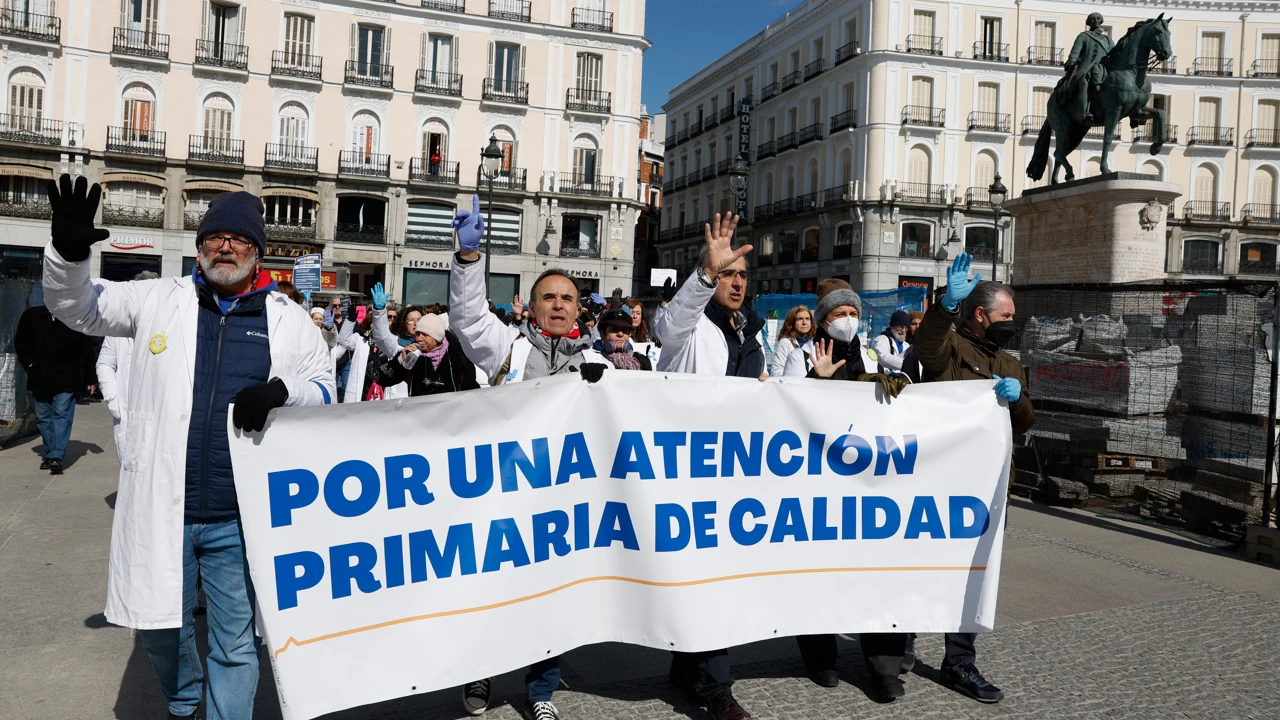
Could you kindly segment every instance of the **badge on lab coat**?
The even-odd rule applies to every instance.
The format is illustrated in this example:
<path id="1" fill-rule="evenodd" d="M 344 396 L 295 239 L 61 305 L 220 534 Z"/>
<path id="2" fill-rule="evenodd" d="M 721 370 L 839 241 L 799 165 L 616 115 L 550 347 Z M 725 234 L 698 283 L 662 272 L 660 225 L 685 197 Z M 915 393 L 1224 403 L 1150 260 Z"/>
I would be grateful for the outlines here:
<path id="1" fill-rule="evenodd" d="M 165 350 L 167 346 L 167 342 L 165 336 L 162 334 L 156 334 L 149 340 L 149 348 L 152 354 L 159 354 Z"/>

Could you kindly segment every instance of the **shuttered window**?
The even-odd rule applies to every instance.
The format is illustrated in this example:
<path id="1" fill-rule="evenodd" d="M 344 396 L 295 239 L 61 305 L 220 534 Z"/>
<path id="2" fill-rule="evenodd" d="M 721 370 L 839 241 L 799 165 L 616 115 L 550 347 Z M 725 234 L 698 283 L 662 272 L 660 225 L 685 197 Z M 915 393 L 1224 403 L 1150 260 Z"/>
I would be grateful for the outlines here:
<path id="1" fill-rule="evenodd" d="M 603 58 L 599 55 L 592 53 L 577 53 L 576 88 L 591 91 L 600 91 L 602 87 Z"/>
<path id="2" fill-rule="evenodd" d="M 1195 199 L 1197 203 L 1214 203 L 1217 199 L 1217 175 L 1213 168 L 1207 165 L 1201 165 L 1195 171 L 1194 185 Z"/>
<path id="3" fill-rule="evenodd" d="M 1254 204 L 1270 206 L 1275 203 L 1275 174 L 1267 168 L 1258 168 L 1255 172 L 1251 200 Z"/>
<path id="4" fill-rule="evenodd" d="M 1034 45 L 1043 48 L 1051 48 L 1055 46 L 1055 23 L 1042 21 L 1036 21 L 1034 27 Z"/>
<path id="5" fill-rule="evenodd" d="M 279 120 L 279 143 L 291 149 L 298 149 L 308 145 L 308 117 L 306 109 L 300 104 L 290 102 L 281 108 Z"/>
<path id="6" fill-rule="evenodd" d="M 1260 59 L 1270 63 L 1269 71 L 1275 72 L 1275 63 L 1280 62 L 1280 34 L 1267 34 L 1262 36 L 1260 51 Z"/>
<path id="7" fill-rule="evenodd" d="M 162 187 L 144 183 L 128 182 L 114 182 L 108 183 L 107 196 L 108 205 L 119 207 L 131 207 L 153 209 L 162 208 Z"/>
<path id="8" fill-rule="evenodd" d="M 1032 115 L 1042 118 L 1047 117 L 1047 106 L 1052 93 L 1052 89 L 1044 87 L 1037 87 L 1032 89 Z"/>
<path id="9" fill-rule="evenodd" d="M 212 95 L 207 99 L 203 108 L 204 112 L 203 137 L 212 140 L 230 140 L 233 136 L 233 111 L 230 101 L 220 95 Z"/>
<path id="10" fill-rule="evenodd" d="M 493 81 L 493 86 L 496 91 L 504 93 L 517 93 L 519 83 L 524 81 L 525 53 L 524 46 L 506 43 L 491 43 L 489 50 L 489 76 Z"/>
<path id="11" fill-rule="evenodd" d="M 518 247 L 520 239 L 521 221 L 521 213 L 514 211 L 495 207 L 492 211 L 492 227 L 493 241 L 495 245 L 501 244 L 511 247 Z"/>
<path id="12" fill-rule="evenodd" d="M 999 112 L 999 86 L 993 83 L 980 83 L 978 89 L 978 101 L 977 108 L 979 112 L 993 114 Z"/>
<path id="13" fill-rule="evenodd" d="M 979 189 L 986 190 L 994 182 L 996 162 L 994 156 L 988 152 L 980 152 L 976 158 L 974 186 Z"/>
<path id="14" fill-rule="evenodd" d="M 1197 124 L 1201 126 L 1213 127 L 1215 128 L 1219 126 L 1220 111 L 1220 104 L 1218 98 L 1200 98 L 1198 104 L 1199 110 Z"/>
<path id="15" fill-rule="evenodd" d="M 1200 56 L 1204 58 L 1220 58 L 1224 57 L 1223 51 L 1224 41 L 1224 37 L 1222 33 L 1204 33 L 1201 37 L 1201 51 Z"/>
<path id="16" fill-rule="evenodd" d="M 451 222 L 455 214 L 455 208 L 450 205 L 435 203 L 415 202 L 408 205 L 407 239 L 421 241 L 429 239 L 452 242 L 453 230 Z M 496 242 L 498 237 L 497 228 L 495 227 L 494 238 Z M 497 218 L 495 213 L 495 223 Z"/>
<path id="17" fill-rule="evenodd" d="M 312 52 L 312 45 L 314 29 L 314 20 L 309 16 L 293 14 L 285 14 L 285 29 L 284 50 L 287 62 L 293 65 L 309 65 Z"/>
<path id="18" fill-rule="evenodd" d="M 910 149 L 908 165 L 908 182 L 915 184 L 931 184 L 931 164 L 928 152 L 923 147 L 917 146 Z"/>
<path id="19" fill-rule="evenodd" d="M 930 37 L 934 36 L 935 16 L 933 12 L 917 10 L 913 12 L 913 23 L 912 27 L 914 35 Z"/>
<path id="20" fill-rule="evenodd" d="M 931 108 L 933 105 L 933 81 L 931 77 L 912 77 L 912 105 Z"/>
<path id="21" fill-rule="evenodd" d="M 160 0 L 121 0 L 121 17 L 120 26 L 132 30 L 143 31 L 150 34 L 158 31 L 158 12 Z"/>
<path id="22" fill-rule="evenodd" d="M 10 126 L 29 131 L 38 131 L 43 113 L 43 88 L 16 82 L 10 85 L 9 111 L 10 115 Z"/>
<path id="23" fill-rule="evenodd" d="M 1280 128 L 1280 101 L 1270 100 L 1263 100 L 1258 103 L 1257 121 L 1255 127 L 1260 130 L 1270 131 L 1274 131 Z"/>

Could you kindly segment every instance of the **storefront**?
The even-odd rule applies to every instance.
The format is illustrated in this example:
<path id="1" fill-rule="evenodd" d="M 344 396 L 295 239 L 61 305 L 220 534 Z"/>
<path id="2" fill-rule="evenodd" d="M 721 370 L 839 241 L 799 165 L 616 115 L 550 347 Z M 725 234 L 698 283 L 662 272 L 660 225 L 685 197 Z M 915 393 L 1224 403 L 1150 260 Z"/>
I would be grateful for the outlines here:
<path id="1" fill-rule="evenodd" d="M 161 257 L 157 255 L 149 255 L 117 253 L 103 253 L 101 257 L 101 266 L 100 277 L 105 280 L 112 281 L 125 281 L 132 280 L 138 273 L 146 271 L 161 274 Z"/>
<path id="2" fill-rule="evenodd" d="M 0 278 L 20 278 L 37 280 L 42 277 L 43 250 L 39 248 L 14 246 L 0 245 Z"/>

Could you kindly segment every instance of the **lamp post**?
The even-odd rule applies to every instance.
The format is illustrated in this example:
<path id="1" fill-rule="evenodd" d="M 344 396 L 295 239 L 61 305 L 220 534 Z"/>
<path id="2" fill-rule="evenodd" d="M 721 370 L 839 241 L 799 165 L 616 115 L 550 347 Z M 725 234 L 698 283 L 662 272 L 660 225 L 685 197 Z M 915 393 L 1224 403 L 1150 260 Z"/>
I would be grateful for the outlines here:
<path id="1" fill-rule="evenodd" d="M 997 269 L 1000 257 L 1000 217 L 1003 204 L 1007 197 L 1008 190 L 1003 184 L 998 170 L 993 182 L 989 187 L 989 198 L 994 214 L 994 220 L 995 246 L 993 250 L 993 264 L 992 281 L 998 280 Z"/>
<path id="2" fill-rule="evenodd" d="M 748 167 L 745 161 L 740 155 L 733 159 L 728 173 L 730 186 L 735 191 L 735 200 L 739 210 L 745 206 L 744 198 L 747 185 L 748 173 Z"/>
<path id="3" fill-rule="evenodd" d="M 488 146 L 482 150 L 482 156 L 481 171 L 488 183 L 488 202 L 486 222 L 485 259 L 485 270 L 486 298 L 490 293 L 490 268 L 492 252 L 492 208 L 494 181 L 498 173 L 500 164 L 504 157 L 504 152 L 498 144 L 495 135 L 491 135 Z"/>

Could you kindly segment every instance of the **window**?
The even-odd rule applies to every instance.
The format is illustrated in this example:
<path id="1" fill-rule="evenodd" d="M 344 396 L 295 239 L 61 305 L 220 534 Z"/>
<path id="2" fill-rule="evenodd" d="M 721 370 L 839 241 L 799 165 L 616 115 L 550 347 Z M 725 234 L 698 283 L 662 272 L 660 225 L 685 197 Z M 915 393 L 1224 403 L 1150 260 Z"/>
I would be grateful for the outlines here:
<path id="1" fill-rule="evenodd" d="M 701 125 L 704 121 L 705 117 L 704 112 L 704 108 L 702 105 L 698 105 L 695 111 L 696 117 L 697 119 L 695 123 Z"/>
<path id="2" fill-rule="evenodd" d="M 1189 239 L 1184 241 L 1183 262 L 1183 273 L 1205 273 L 1210 274 L 1219 272 L 1219 242 L 1214 240 L 1198 239 Z"/>
<path id="3" fill-rule="evenodd" d="M 778 82 L 778 63 L 774 62 L 769 65 L 767 74 L 768 84 L 773 84 Z"/>
<path id="4" fill-rule="evenodd" d="M 749 77 L 744 79 L 744 97 L 749 99 L 752 98 L 753 92 L 753 78 Z M 734 106 L 734 101 L 731 95 L 730 105 Z"/>
<path id="5" fill-rule="evenodd" d="M 808 180 L 808 187 L 807 192 L 812 193 L 818 192 L 819 188 L 819 174 L 817 160 L 812 160 L 809 165 Z"/>
<path id="6" fill-rule="evenodd" d="M 203 131 L 202 135 L 207 145 L 213 145 L 224 144 L 233 137 L 233 106 L 230 100 L 224 95 L 216 93 L 206 98 L 203 107 Z"/>
<path id="7" fill-rule="evenodd" d="M 285 196 L 269 195 L 262 198 L 265 208 L 265 222 L 269 226 L 313 227 L 317 202 L 311 199 Z"/>
<path id="8" fill-rule="evenodd" d="M 447 85 L 450 75 L 458 74 L 458 63 L 457 38 L 447 35 L 427 33 L 423 35 L 420 57 L 420 68 L 426 71 L 426 80 L 433 85 Z"/>
<path id="9" fill-rule="evenodd" d="M 598 257 L 599 253 L 598 236 L 599 218 L 591 216 L 563 215 L 561 253 L 571 256 L 590 257 Z"/>
<path id="10" fill-rule="evenodd" d="M 844 259 L 852 257 L 853 225 L 848 223 L 837 226 L 833 247 L 833 259 Z"/>
<path id="11" fill-rule="evenodd" d="M 1261 142 L 1268 144 L 1275 144 L 1280 138 L 1277 138 L 1277 130 L 1280 126 L 1280 101 L 1272 100 L 1260 100 L 1258 104 L 1256 121 L 1254 126 Z"/>
<path id="12" fill-rule="evenodd" d="M 158 12 L 160 0 L 124 0 L 121 4 L 121 27 L 146 33 L 150 35 L 158 32 Z"/>
<path id="13" fill-rule="evenodd" d="M 354 68 L 357 75 L 365 77 L 380 78 L 385 75 L 390 64 L 391 38 L 391 29 L 378 26 L 353 24 L 351 30 L 350 60 L 355 62 Z"/>
<path id="14" fill-rule="evenodd" d="M 437 174 L 440 170 L 439 165 L 449 160 L 449 142 L 448 131 L 443 122 L 437 119 L 431 119 L 424 126 L 422 133 L 422 143 L 421 147 L 422 157 L 432 174 Z"/>
<path id="15" fill-rule="evenodd" d="M 844 24 L 844 40 L 845 44 L 855 42 L 859 40 L 857 24 L 857 18 L 847 20 Z"/>
<path id="16" fill-rule="evenodd" d="M 1052 93 L 1052 88 L 1044 87 L 1036 87 L 1032 89 L 1031 103 L 1032 107 L 1031 114 L 1036 117 L 1042 120 L 1047 117 L 1047 106 Z M 1032 129 L 1038 131 L 1038 127 Z"/>
<path id="17" fill-rule="evenodd" d="M 1203 164 L 1196 169 L 1194 180 L 1194 199 L 1197 204 L 1207 204 L 1203 211 L 1209 212 L 1208 204 L 1217 203 L 1217 172 L 1211 165 Z"/>
<path id="18" fill-rule="evenodd" d="M 597 162 L 598 150 L 595 142 L 590 136 L 581 135 L 574 140 L 573 170 L 575 183 L 586 182 L 591 183 L 596 181 L 598 171 Z M 695 154 L 695 165 L 697 160 Z"/>
<path id="19" fill-rule="evenodd" d="M 1213 128 L 1218 128 L 1220 120 L 1220 100 L 1217 98 L 1201 97 L 1198 101 L 1198 114 L 1197 125 Z"/>
<path id="20" fill-rule="evenodd" d="M 185 193 L 186 197 L 186 211 L 198 217 L 203 215 L 208 209 L 214 197 L 220 194 L 220 191 L 190 191 Z"/>
<path id="21" fill-rule="evenodd" d="M 385 237 L 385 222 L 386 202 L 382 199 L 360 196 L 340 196 L 338 199 L 337 224 L 335 231 L 335 240 L 352 242 L 382 242 Z"/>
<path id="22" fill-rule="evenodd" d="M 451 223 L 456 211 L 454 206 L 440 203 L 420 202 L 409 202 L 405 241 L 407 245 L 422 246 L 450 250 L 454 248 L 453 230 Z"/>
<path id="23" fill-rule="evenodd" d="M 933 79 L 929 77 L 917 76 L 912 78 L 912 84 L 911 101 L 914 106 L 931 109 L 933 106 Z"/>
<path id="24" fill-rule="evenodd" d="M 308 135 L 309 126 L 307 110 L 300 104 L 295 102 L 289 102 L 282 106 L 279 114 L 278 135 L 278 143 L 284 147 L 286 152 L 297 154 L 309 144 Z"/>
<path id="25" fill-rule="evenodd" d="M 600 92 L 602 88 L 603 60 L 602 56 L 594 53 L 578 53 L 576 66 L 575 87 L 580 90 L 584 90 L 594 93 Z M 698 112 L 701 121 L 702 109 L 699 105 Z"/>
<path id="26" fill-rule="evenodd" d="M 815 262 L 819 259 L 820 230 L 817 228 L 811 228 L 804 231 L 804 242 L 801 259 L 802 262 Z"/>
<path id="27" fill-rule="evenodd" d="M 432 270 L 404 269 L 404 295 L 403 299 L 405 303 L 421 306 L 433 304 L 448 304 L 449 300 L 450 270 Z"/>
<path id="28" fill-rule="evenodd" d="M 1142 165 L 1141 172 L 1144 174 L 1155 175 L 1160 181 L 1164 181 L 1164 174 L 1163 167 L 1158 163 L 1152 160 L 1148 160 Z"/>
<path id="29" fill-rule="evenodd" d="M 1273 169 L 1266 167 L 1259 167 L 1254 174 L 1251 202 L 1256 205 L 1269 207 L 1275 204 L 1276 174 Z M 1259 215 L 1276 216 L 1274 211 L 1264 213 L 1255 211 Z"/>
<path id="30" fill-rule="evenodd" d="M 1200 40 L 1200 57 L 1206 59 L 1219 59 L 1224 57 L 1225 38 L 1223 33 L 1218 32 L 1202 33 Z M 1215 65 L 1211 64 L 1212 69 L 1218 69 Z"/>
<path id="31" fill-rule="evenodd" d="M 47 206 L 48 202 L 46 181 L 40 178 L 20 176 L 0 176 L 0 205 L 15 206 Z"/>
<path id="32" fill-rule="evenodd" d="M 492 209 L 493 224 L 492 233 L 495 246 L 502 245 L 506 251 L 518 251 L 520 242 L 522 214 L 518 211 L 500 208 Z"/>
<path id="33" fill-rule="evenodd" d="M 229 44 L 243 45 L 246 15 L 246 8 L 242 6 L 216 4 L 206 1 L 202 18 L 202 38 L 212 44 L 212 50 L 216 57 L 222 57 L 224 45 Z"/>
<path id="34" fill-rule="evenodd" d="M 810 103 L 810 111 L 809 124 L 814 124 L 822 122 L 821 97 L 814 97 Z"/>
<path id="35" fill-rule="evenodd" d="M 825 56 L 824 39 L 819 37 L 814 39 L 812 45 L 812 57 L 813 61 L 823 60 Z"/>
<path id="36" fill-rule="evenodd" d="M 786 117 L 786 128 L 788 133 L 797 131 L 797 110 L 795 107 L 788 109 Z"/>
<path id="37" fill-rule="evenodd" d="M 1056 23 L 1048 21 L 1034 21 L 1033 40 L 1034 44 L 1041 52 L 1052 49 L 1056 47 Z M 1046 58 L 1036 58 L 1053 61 L 1057 59 L 1053 57 Z"/>
<path id="38" fill-rule="evenodd" d="M 902 237 L 902 257 L 926 259 L 932 257 L 931 245 L 932 225 L 924 223 L 903 223 L 901 227 Z"/>
<path id="39" fill-rule="evenodd" d="M 9 90 L 9 129 L 36 133 L 42 129 L 44 90 L 44 82 L 40 75 L 30 70 L 19 70 L 11 76 Z"/>
<path id="40" fill-rule="evenodd" d="M 795 50 L 790 53 L 789 60 L 789 70 L 794 73 L 800 69 L 801 61 L 800 50 Z"/>
<path id="41" fill-rule="evenodd" d="M 842 151 L 840 158 L 840 181 L 842 185 L 847 187 L 852 180 L 852 152 L 848 148 Z"/>
<path id="42" fill-rule="evenodd" d="M 524 78 L 524 66 L 525 52 L 523 46 L 506 43 L 494 43 L 490 45 L 489 76 L 493 82 L 494 91 L 504 93 L 515 94 Z"/>
<path id="43" fill-rule="evenodd" d="M 1002 24 L 1002 19 L 997 17 L 982 17 L 981 26 L 980 54 L 988 58 L 1001 56 Z"/>
<path id="44" fill-rule="evenodd" d="M 996 232 L 994 228 L 985 224 L 970 224 L 965 227 L 965 251 L 979 260 L 991 261 L 994 256 L 996 241 Z"/>
<path id="45" fill-rule="evenodd" d="M 993 115 L 999 112 L 999 86 L 994 83 L 983 82 L 978 85 L 977 110 L 981 113 Z"/>
<path id="46" fill-rule="evenodd" d="M 1276 270 L 1277 247 L 1274 243 L 1257 243 L 1245 243 L 1241 245 L 1240 254 L 1240 265 L 1239 272 L 1244 273 L 1262 273 L 1271 274 Z"/>
<path id="47" fill-rule="evenodd" d="M 935 22 L 935 15 L 932 11 L 916 10 L 913 12 L 912 31 L 913 34 L 924 39 L 930 39 L 934 36 Z"/>
<path id="48" fill-rule="evenodd" d="M 152 121 L 154 101 L 154 96 L 150 89 L 140 84 L 133 84 L 126 88 L 123 99 L 123 112 L 122 123 L 125 129 L 128 140 L 149 141 L 153 128 Z"/>
<path id="49" fill-rule="evenodd" d="M 920 192 L 928 192 L 925 187 L 931 183 L 931 158 L 929 152 L 925 147 L 916 145 L 910 149 L 908 160 L 908 182 L 919 187 L 916 189 Z"/>
<path id="50" fill-rule="evenodd" d="M 311 16 L 295 14 L 285 14 L 284 60 L 288 65 L 308 67 L 312 65 L 312 45 L 314 34 L 314 20 Z"/>
<path id="51" fill-rule="evenodd" d="M 987 199 L 986 191 L 994 181 L 996 166 L 996 157 L 989 151 L 980 151 L 976 157 L 974 177 L 974 187 L 981 191 L 979 194 L 983 199 Z"/>
<path id="52" fill-rule="evenodd" d="M 796 188 L 794 168 L 788 167 L 785 174 L 785 191 L 782 199 L 794 199 L 796 196 Z"/>
<path id="53" fill-rule="evenodd" d="M 492 134 L 496 139 L 503 152 L 503 158 L 500 170 L 500 174 L 509 174 L 514 167 L 517 167 L 515 158 L 517 147 L 516 141 L 513 134 L 508 128 L 499 126 L 493 130 Z"/>
<path id="54" fill-rule="evenodd" d="M 163 189 L 159 186 L 144 183 L 130 182 L 109 182 L 107 189 L 107 205 L 122 208 L 159 209 L 163 208 Z"/>
<path id="55" fill-rule="evenodd" d="M 371 112 L 361 111 L 354 116 L 352 121 L 351 140 L 350 150 L 357 153 L 364 158 L 366 162 L 370 162 L 372 155 L 378 154 L 380 149 L 379 140 L 380 122 Z"/>

